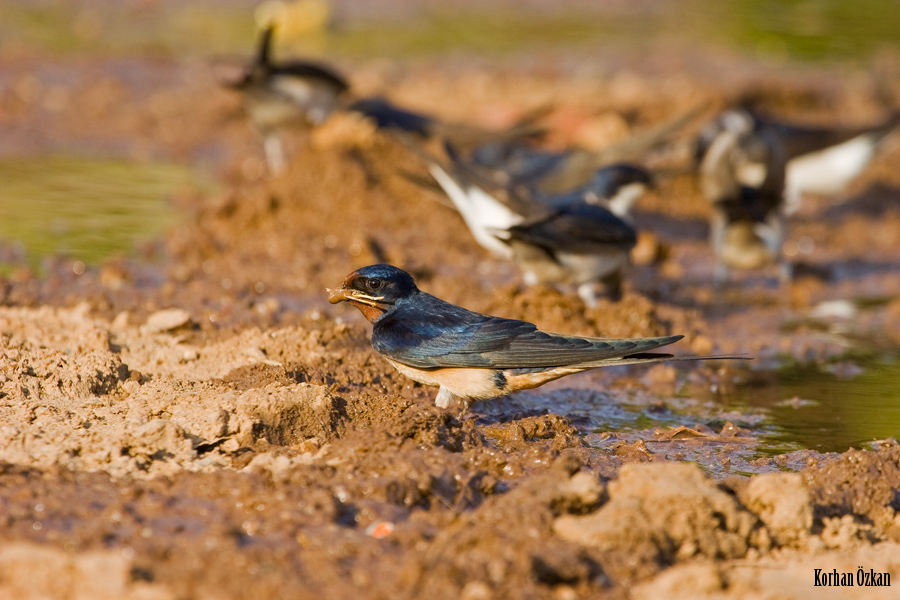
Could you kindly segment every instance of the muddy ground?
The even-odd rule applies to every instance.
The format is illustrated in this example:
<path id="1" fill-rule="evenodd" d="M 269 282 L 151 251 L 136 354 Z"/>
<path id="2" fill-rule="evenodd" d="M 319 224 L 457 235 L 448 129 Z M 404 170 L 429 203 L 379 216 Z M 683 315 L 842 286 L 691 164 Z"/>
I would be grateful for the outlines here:
<path id="1" fill-rule="evenodd" d="M 240 100 L 221 89 L 203 61 L 4 56 L 0 109 L 3 153 L 36 154 L 84 150 L 142 160 L 172 160 L 211 170 L 221 184 L 215 193 L 184 193 L 171 200 L 179 222 L 164 238 L 126 257 L 81 269 L 72 257 L 47 258 L 39 271 L 21 263 L 0 284 L 0 597 L 93 599 L 276 598 L 806 598 L 896 598 L 900 584 L 900 446 L 892 439 L 833 455 L 804 450 L 768 458 L 747 453 L 759 436 L 750 417 L 727 414 L 715 404 L 721 390 L 758 379 L 783 362 L 820 363 L 856 349 L 893 353 L 900 342 L 900 147 L 891 145 L 841 200 L 810 198 L 792 223 L 788 248 L 799 274 L 789 290 L 778 290 L 774 271 L 735 274 L 722 299 L 713 296 L 704 204 L 688 174 L 667 179 L 639 206 L 638 225 L 645 231 L 625 298 L 587 310 L 571 290 L 523 288 L 513 267 L 490 258 L 474 243 L 458 216 L 397 174 L 398 166 L 418 168 L 405 149 L 358 120 L 338 115 L 317 132 L 292 137 L 290 171 L 275 179 L 265 173 L 259 140 L 241 116 Z M 361 93 L 385 92 L 398 102 L 452 120 L 501 127 L 538 106 L 553 105 L 546 145 L 600 147 L 701 104 L 714 109 L 750 90 L 775 113 L 812 122 L 860 123 L 877 120 L 886 110 L 867 72 L 851 67 L 766 64 L 725 54 L 711 57 L 686 50 L 643 57 L 516 60 L 346 61 L 340 65 Z M 587 373 L 491 404 L 477 404 L 463 421 L 432 405 L 433 392 L 405 380 L 369 347 L 369 326 L 355 310 L 326 305 L 324 292 L 356 267 L 386 261 L 411 271 L 424 290 L 476 310 L 531 320 L 547 330 L 602 336 L 686 335 L 677 353 L 741 352 L 756 357 L 752 364 L 709 363 Z M 695 400 L 704 413 L 669 430 L 612 431 L 592 421 L 591 405 L 613 407 L 626 399 L 655 414 Z M 892 576 L 892 587 L 814 588 L 814 569 L 856 573 L 859 567 Z M 828 310 L 830 300 L 861 300 L 850 315 Z M 651 158 L 663 164 L 679 158 L 678 149 Z"/>

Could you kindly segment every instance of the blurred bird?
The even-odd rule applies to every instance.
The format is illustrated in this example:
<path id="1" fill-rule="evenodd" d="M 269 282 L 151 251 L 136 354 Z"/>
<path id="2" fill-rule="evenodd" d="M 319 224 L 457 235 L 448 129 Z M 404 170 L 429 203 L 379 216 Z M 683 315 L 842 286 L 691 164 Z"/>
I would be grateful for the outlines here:
<path id="1" fill-rule="evenodd" d="M 522 271 L 525 284 L 547 283 L 577 286 L 579 294 L 589 307 L 596 305 L 599 284 L 613 300 L 620 298 L 625 272 L 629 265 L 629 253 L 636 243 L 636 231 L 628 222 L 630 206 L 636 196 L 635 190 L 647 189 L 650 177 L 641 169 L 627 165 L 614 165 L 599 169 L 588 183 L 581 188 L 557 195 L 542 195 L 524 185 L 512 186 L 498 183 L 475 167 L 464 163 L 449 144 L 446 151 L 452 161 L 448 167 L 428 154 L 428 169 L 463 218 L 477 242 L 497 257 L 514 260 Z M 613 207 L 622 213 L 614 215 Z"/>
<path id="2" fill-rule="evenodd" d="M 676 360 L 673 355 L 648 352 L 679 340 L 680 335 L 638 339 L 609 339 L 578 337 L 540 331 L 531 323 L 480 314 L 449 303 L 419 290 L 410 274 L 394 266 L 380 264 L 362 268 L 347 275 L 340 289 L 328 290 L 330 303 L 347 302 L 358 308 L 373 325 L 372 344 L 400 373 L 424 385 L 439 386 L 435 404 L 445 409 L 458 404 L 462 416 L 471 401 L 496 398 L 516 391 L 535 388 L 560 377 L 599 367 Z M 717 357 L 688 357 L 684 360 L 737 357 Z"/>
<path id="3" fill-rule="evenodd" d="M 583 203 L 573 203 L 559 206 L 546 214 L 523 222 L 497 234 L 511 249 L 514 260 L 522 271 L 526 284 L 547 283 L 571 284 L 577 286 L 579 295 L 590 308 L 596 306 L 600 285 L 609 299 L 621 300 L 623 282 L 630 263 L 630 253 L 638 241 L 634 228 L 602 207 Z"/>
<path id="4" fill-rule="evenodd" d="M 274 173 L 282 172 L 286 163 L 280 134 L 293 126 L 310 126 L 321 124 L 338 106 L 342 98 L 348 91 L 349 85 L 341 75 L 323 65 L 312 62 L 295 60 L 282 63 L 273 63 L 271 59 L 271 48 L 275 27 L 271 25 L 262 31 L 255 60 L 249 65 L 240 79 L 228 86 L 243 93 L 245 107 L 251 121 L 263 137 L 267 163 Z"/>
<path id="5" fill-rule="evenodd" d="M 769 128 L 762 126 L 746 113 L 734 111 L 721 116 L 718 122 L 717 132 L 705 147 L 705 151 L 700 159 L 700 182 L 703 193 L 712 206 L 711 239 L 716 259 L 715 278 L 717 287 L 724 283 L 728 275 L 728 267 L 747 269 L 756 268 L 773 261 L 779 265 L 781 282 L 786 283 L 791 277 L 790 265 L 785 261 L 782 249 L 787 225 L 784 210 L 785 152 L 777 135 Z"/>
<path id="6" fill-rule="evenodd" d="M 353 99 L 346 79 L 335 70 L 322 64 L 303 60 L 292 60 L 280 63 L 274 63 L 271 56 L 275 25 L 270 25 L 261 31 L 256 58 L 245 69 L 243 74 L 237 81 L 227 82 L 227 87 L 242 92 L 246 111 L 252 123 L 263 137 L 267 163 L 274 173 L 282 172 L 286 163 L 281 134 L 292 127 L 312 127 L 322 124 L 335 110 L 345 110 L 372 119 L 379 129 L 402 131 L 425 139 L 439 137 L 465 147 L 486 143 L 510 140 L 519 140 L 537 135 L 543 131 L 536 121 L 549 110 L 542 107 L 524 117 L 510 127 L 499 131 L 458 123 L 447 123 L 431 116 L 400 108 L 381 97 Z"/>
<path id="7" fill-rule="evenodd" d="M 785 212 L 790 215 L 798 210 L 803 196 L 809 194 L 832 196 L 842 193 L 847 187 L 866 167 L 875 155 L 885 139 L 900 128 L 900 111 L 896 111 L 881 122 L 872 125 L 856 127 L 817 127 L 794 124 L 769 118 L 743 107 L 736 107 L 724 112 L 701 131 L 696 142 L 696 155 L 698 159 L 704 155 L 708 147 L 729 120 L 744 119 L 752 122 L 755 129 L 777 139 L 781 145 L 787 162 L 785 184 Z"/>

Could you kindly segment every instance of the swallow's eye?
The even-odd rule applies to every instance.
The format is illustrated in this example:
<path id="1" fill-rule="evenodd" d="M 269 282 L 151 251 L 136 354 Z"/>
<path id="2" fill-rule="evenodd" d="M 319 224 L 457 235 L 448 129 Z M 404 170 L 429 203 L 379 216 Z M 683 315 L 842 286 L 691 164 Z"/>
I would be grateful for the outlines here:
<path id="1" fill-rule="evenodd" d="M 376 278 L 372 278 L 367 280 L 366 285 L 369 290 L 376 291 L 382 288 L 385 282 L 381 279 Z"/>

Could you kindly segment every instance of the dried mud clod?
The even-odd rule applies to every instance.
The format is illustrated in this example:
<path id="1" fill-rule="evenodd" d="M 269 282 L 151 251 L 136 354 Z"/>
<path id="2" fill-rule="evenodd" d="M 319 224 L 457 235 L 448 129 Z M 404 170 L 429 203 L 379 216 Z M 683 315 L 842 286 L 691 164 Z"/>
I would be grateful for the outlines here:
<path id="1" fill-rule="evenodd" d="M 864 539 L 870 537 L 880 540 L 900 541 L 900 447 L 894 442 L 878 452 L 851 450 L 818 466 L 807 468 L 803 473 L 806 483 L 810 488 L 815 504 L 815 517 L 825 528 L 836 526 L 835 520 L 844 520 L 846 531 L 851 537 Z"/>
<path id="2" fill-rule="evenodd" d="M 586 447 L 577 429 L 572 426 L 567 418 L 553 414 L 521 418 L 502 423 L 485 425 L 481 429 L 491 442 L 507 451 L 521 450 L 536 442 L 549 440 L 549 448 L 558 451 L 568 448 L 577 448 Z"/>
<path id="3" fill-rule="evenodd" d="M 618 479 L 609 484 L 610 501 L 594 514 L 582 517 L 562 517 L 554 523 L 554 530 L 561 538 L 605 553 L 610 569 L 619 576 L 630 578 L 646 576 L 666 565 L 696 556 L 711 558 L 735 558 L 744 556 L 751 547 L 764 551 L 771 545 L 768 534 L 755 515 L 742 509 L 732 496 L 719 489 L 692 464 L 623 465 Z"/>

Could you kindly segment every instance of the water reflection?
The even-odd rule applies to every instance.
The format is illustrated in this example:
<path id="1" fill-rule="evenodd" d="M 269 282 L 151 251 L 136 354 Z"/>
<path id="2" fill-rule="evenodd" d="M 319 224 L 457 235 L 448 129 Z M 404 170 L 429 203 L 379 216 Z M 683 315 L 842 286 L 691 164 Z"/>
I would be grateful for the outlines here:
<path id="1" fill-rule="evenodd" d="M 770 454 L 798 448 L 809 448 L 824 452 L 842 452 L 851 447 L 866 448 L 874 440 L 900 436 L 900 362 L 842 361 L 823 368 L 814 365 L 785 368 L 772 374 L 771 380 L 765 385 L 755 385 L 738 388 L 730 402 L 735 406 L 748 407 L 755 410 L 763 409 L 767 415 L 767 429 L 763 436 L 764 443 L 760 449 Z"/>

